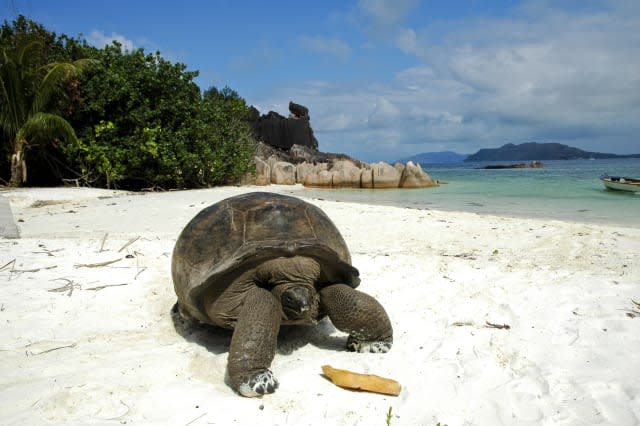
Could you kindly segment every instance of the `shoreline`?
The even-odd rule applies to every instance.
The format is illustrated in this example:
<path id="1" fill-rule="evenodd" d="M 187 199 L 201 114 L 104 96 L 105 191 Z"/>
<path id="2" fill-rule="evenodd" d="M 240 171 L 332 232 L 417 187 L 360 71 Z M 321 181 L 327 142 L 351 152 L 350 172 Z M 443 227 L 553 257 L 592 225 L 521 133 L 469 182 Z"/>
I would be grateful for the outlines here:
<path id="1" fill-rule="evenodd" d="M 301 196 L 297 188 L 279 187 L 230 187 L 157 193 L 138 193 L 80 188 L 21 189 L 0 194 L 9 198 L 22 238 L 0 240 L 0 318 L 7 324 L 0 331 L 4 361 L 0 369 L 0 409 L 7 424 L 57 423 L 62 424 L 95 423 L 224 424 L 257 422 L 294 425 L 383 423 L 391 407 L 391 424 L 500 424 L 583 423 L 635 424 L 640 420 L 640 386 L 635 379 L 640 371 L 640 322 L 638 281 L 640 269 L 635 257 L 640 251 L 640 228 L 373 205 L 302 197 L 325 211 L 342 233 L 361 276 L 361 290 L 375 297 L 387 310 L 394 328 L 394 346 L 388 354 L 355 354 L 344 351 L 346 337 L 325 320 L 307 329 L 282 329 L 272 369 L 281 382 L 277 393 L 256 399 L 239 397 L 224 382 L 230 334 L 197 328 L 182 331 L 170 313 L 175 302 L 169 261 L 177 235 L 195 214 L 214 201 L 257 189 Z M 342 390 L 320 376 L 322 365 L 392 378 L 402 383 L 402 393 L 397 397 Z"/>
<path id="2" fill-rule="evenodd" d="M 0 188 L 0 196 L 8 197 L 9 193 L 16 193 L 30 190 L 53 193 L 66 190 L 77 191 L 92 191 L 132 195 L 173 194 L 222 190 L 233 194 L 254 191 L 262 191 L 293 195 L 308 200 L 329 201 L 387 207 L 393 207 L 453 214 L 461 213 L 482 216 L 491 216 L 515 219 L 528 219 L 629 228 L 640 228 L 640 219 L 631 218 L 614 214 L 607 215 L 587 209 L 579 209 L 574 211 L 542 210 L 535 211 L 527 206 L 520 206 L 518 211 L 501 211 L 492 205 L 469 200 L 464 206 L 460 206 L 461 201 L 451 197 L 454 201 L 444 207 L 439 199 L 433 200 L 422 198 L 418 200 L 410 198 L 384 197 L 385 194 L 395 194 L 404 193 L 409 195 L 423 192 L 438 191 L 438 188 L 372 189 L 363 189 L 345 188 L 339 189 L 306 187 L 301 184 L 287 185 L 270 184 L 265 186 L 259 185 L 232 185 L 207 188 L 160 191 L 133 191 L 113 189 L 78 187 L 43 187 L 11 189 L 7 188 Z M 629 200 L 638 194 L 629 193 L 621 194 L 617 193 L 608 195 Z M 545 202 L 542 198 L 536 205 Z"/>

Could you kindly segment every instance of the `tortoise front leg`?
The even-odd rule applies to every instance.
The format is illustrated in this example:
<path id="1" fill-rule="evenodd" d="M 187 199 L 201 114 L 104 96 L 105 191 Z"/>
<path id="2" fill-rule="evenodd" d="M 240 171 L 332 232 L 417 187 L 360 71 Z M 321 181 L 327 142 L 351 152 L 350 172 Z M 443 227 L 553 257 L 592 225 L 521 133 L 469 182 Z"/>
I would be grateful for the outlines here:
<path id="1" fill-rule="evenodd" d="M 391 323 L 386 312 L 380 303 L 372 297 L 345 284 L 334 284 L 326 287 L 320 291 L 321 306 L 337 329 L 349 334 L 347 348 L 353 351 L 382 353 L 390 350 L 393 340 L 393 332 Z"/>
<path id="2" fill-rule="evenodd" d="M 278 386 L 278 382 L 269 368 L 274 358 L 281 319 L 281 310 L 278 302 L 269 291 L 256 287 L 248 291 L 235 326 L 230 346 L 227 369 L 229 378 L 233 388 L 244 396 L 252 397 L 274 392 Z"/>

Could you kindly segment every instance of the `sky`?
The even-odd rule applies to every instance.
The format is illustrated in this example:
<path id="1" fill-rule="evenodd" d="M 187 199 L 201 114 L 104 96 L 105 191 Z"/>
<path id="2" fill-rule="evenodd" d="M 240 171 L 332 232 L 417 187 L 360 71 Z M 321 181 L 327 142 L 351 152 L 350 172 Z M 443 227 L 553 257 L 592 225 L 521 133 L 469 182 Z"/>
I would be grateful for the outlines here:
<path id="1" fill-rule="evenodd" d="M 636 0 L 358 0 L 287 1 L 189 0 L 175 1 L 113 0 L 0 0 L 0 19 L 11 21 L 20 13 L 61 35 L 80 36 L 99 48 L 116 39 L 126 48 L 158 52 L 167 60 L 184 63 L 189 71 L 200 71 L 196 81 L 202 89 L 230 87 L 263 114 L 273 110 L 287 117 L 289 100 L 307 106 L 320 151 L 345 153 L 364 161 L 393 161 L 423 152 L 452 151 L 465 154 L 510 143 L 557 142 L 590 151 L 624 154 L 640 153 L 640 1 Z"/>

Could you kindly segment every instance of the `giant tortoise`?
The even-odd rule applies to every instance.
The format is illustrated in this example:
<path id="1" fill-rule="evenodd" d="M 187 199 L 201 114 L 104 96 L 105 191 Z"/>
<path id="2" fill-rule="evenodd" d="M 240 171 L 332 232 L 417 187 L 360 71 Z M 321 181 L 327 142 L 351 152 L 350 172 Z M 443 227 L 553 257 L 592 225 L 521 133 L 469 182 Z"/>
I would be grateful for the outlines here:
<path id="1" fill-rule="evenodd" d="M 350 254 L 343 238 L 329 217 L 320 208 L 296 198 L 272 193 L 254 192 L 225 199 L 202 210 L 186 226 L 177 240 L 172 256 L 172 273 L 179 311 L 184 318 L 233 330 L 229 352 L 227 369 L 230 385 L 242 395 L 252 397 L 274 392 L 279 383 L 269 369 L 275 355 L 279 326 L 293 324 L 312 325 L 327 315 L 336 328 L 348 334 L 347 349 L 359 352 L 386 352 L 391 348 L 393 335 L 391 323 L 383 307 L 372 297 L 355 289 L 359 284 L 359 272 L 351 263 Z"/>

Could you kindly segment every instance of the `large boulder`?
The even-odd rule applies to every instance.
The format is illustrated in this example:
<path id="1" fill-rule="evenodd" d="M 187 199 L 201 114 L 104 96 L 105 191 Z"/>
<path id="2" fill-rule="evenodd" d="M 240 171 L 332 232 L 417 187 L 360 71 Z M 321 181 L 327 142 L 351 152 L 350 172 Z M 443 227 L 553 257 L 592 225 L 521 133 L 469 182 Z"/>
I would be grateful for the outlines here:
<path id="1" fill-rule="evenodd" d="M 256 156 L 254 158 L 254 162 L 256 166 L 255 179 L 254 185 L 269 185 L 271 178 L 271 171 L 270 167 L 267 162 L 263 161 L 263 160 Z"/>
<path id="2" fill-rule="evenodd" d="M 401 174 L 395 167 L 383 162 L 371 164 L 372 173 L 373 177 L 373 186 L 375 189 L 394 188 L 398 188 L 400 183 Z"/>
<path id="3" fill-rule="evenodd" d="M 436 182 L 425 172 L 424 172 L 419 164 L 414 164 L 413 162 L 409 161 L 404 168 L 403 171 L 400 182 L 400 188 L 420 188 L 433 186 L 437 186 Z"/>
<path id="4" fill-rule="evenodd" d="M 364 188 L 370 188 L 370 189 L 374 188 L 373 179 L 373 171 L 371 167 L 367 165 L 367 167 L 363 168 L 361 172 L 361 187 Z"/>
<path id="5" fill-rule="evenodd" d="M 258 156 L 254 156 L 255 171 L 246 173 L 241 179 L 240 182 L 241 185 L 261 185 L 259 186 L 269 185 L 271 180 L 270 167 L 267 162 L 263 160 Z"/>
<path id="6" fill-rule="evenodd" d="M 291 185 L 295 184 L 296 180 L 296 169 L 294 165 L 286 162 L 278 161 L 271 167 L 271 183 L 275 184 L 286 185 Z"/>
<path id="7" fill-rule="evenodd" d="M 318 168 L 306 175 L 303 184 L 305 187 L 324 188 L 331 188 L 332 184 L 332 180 L 333 174 L 329 171 Z"/>
<path id="8" fill-rule="evenodd" d="M 296 166 L 296 182 L 299 183 L 304 184 L 307 177 L 308 176 L 313 174 L 317 174 L 321 171 L 327 171 L 329 164 L 325 163 L 314 164 L 306 162 L 302 162 Z"/>
<path id="9" fill-rule="evenodd" d="M 342 161 L 336 161 L 331 169 L 332 177 L 332 188 L 361 188 L 361 178 L 362 170 L 351 161 L 344 160 Z"/>

